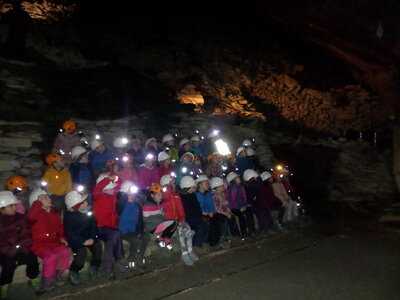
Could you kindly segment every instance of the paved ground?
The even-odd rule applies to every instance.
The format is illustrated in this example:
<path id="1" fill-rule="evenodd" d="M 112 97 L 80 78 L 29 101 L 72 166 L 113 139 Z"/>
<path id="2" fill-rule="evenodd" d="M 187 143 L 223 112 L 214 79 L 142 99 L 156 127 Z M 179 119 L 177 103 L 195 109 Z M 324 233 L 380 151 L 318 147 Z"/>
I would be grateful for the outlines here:
<path id="1" fill-rule="evenodd" d="M 326 236 L 321 234 L 314 228 L 307 228 L 232 249 L 221 251 L 202 258 L 194 267 L 188 267 L 180 264 L 154 272 L 138 274 L 132 278 L 126 278 L 112 283 L 81 290 L 70 290 L 71 294 L 57 296 L 49 294 L 45 297 L 54 296 L 58 298 L 98 299 L 189 299 L 307 299 L 400 299 L 400 244 L 398 240 L 368 235 L 356 235 L 352 236 L 334 235 Z"/>

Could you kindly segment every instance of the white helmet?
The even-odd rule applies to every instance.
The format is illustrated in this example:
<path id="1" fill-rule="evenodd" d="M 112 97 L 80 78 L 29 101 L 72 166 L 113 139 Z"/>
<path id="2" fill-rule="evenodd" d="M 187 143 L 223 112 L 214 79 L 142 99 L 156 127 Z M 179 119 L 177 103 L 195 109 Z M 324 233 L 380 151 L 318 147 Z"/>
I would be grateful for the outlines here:
<path id="1" fill-rule="evenodd" d="M 179 145 L 181 147 L 186 144 L 191 142 L 190 141 L 190 140 L 186 138 L 182 139 L 181 138 Z"/>
<path id="2" fill-rule="evenodd" d="M 68 193 L 65 198 L 65 202 L 68 210 L 70 210 L 77 204 L 82 202 L 87 198 L 88 194 L 82 194 L 77 191 L 72 191 Z"/>
<path id="3" fill-rule="evenodd" d="M 158 156 L 158 162 L 164 161 L 165 160 L 171 158 L 169 154 L 167 152 L 163 151 L 159 153 Z"/>
<path id="4" fill-rule="evenodd" d="M 172 175 L 167 174 L 167 175 L 162 176 L 160 180 L 160 184 L 163 186 L 167 185 L 174 179 L 170 176 Z"/>
<path id="5" fill-rule="evenodd" d="M 227 180 L 228 184 L 234 179 L 239 176 L 238 174 L 234 172 L 230 172 L 227 176 Z"/>
<path id="6" fill-rule="evenodd" d="M 253 148 L 250 147 L 246 149 L 246 152 L 247 156 L 254 156 L 255 154 L 255 152 Z"/>
<path id="7" fill-rule="evenodd" d="M 196 182 L 197 184 L 203 181 L 209 181 L 209 178 L 205 175 L 200 175 L 196 180 Z"/>
<path id="8" fill-rule="evenodd" d="M 213 131 L 209 133 L 208 138 L 218 137 L 219 135 L 219 130 L 213 130 Z"/>
<path id="9" fill-rule="evenodd" d="M 235 155 L 239 155 L 242 151 L 246 150 L 246 148 L 242 146 L 237 149 L 237 154 Z"/>
<path id="10" fill-rule="evenodd" d="M 211 179 L 211 181 L 210 185 L 211 189 L 213 189 L 220 186 L 224 185 L 224 183 L 223 179 L 218 177 L 215 177 Z"/>
<path id="11" fill-rule="evenodd" d="M 153 141 L 157 142 L 156 138 L 153 137 L 149 138 L 147 141 L 146 139 L 145 146 L 147 148 L 149 143 Z"/>
<path id="12" fill-rule="evenodd" d="M 247 147 L 247 146 L 251 146 L 252 144 L 252 142 L 250 140 L 246 139 L 242 142 L 242 146 Z"/>
<path id="13" fill-rule="evenodd" d="M 121 185 L 120 192 L 132 194 L 137 193 L 138 189 L 132 181 L 124 181 Z"/>
<path id="14" fill-rule="evenodd" d="M 263 182 L 264 181 L 268 179 L 272 176 L 268 171 L 265 171 L 261 173 L 260 176 Z"/>
<path id="15" fill-rule="evenodd" d="M 29 197 L 29 203 L 31 207 L 33 203 L 34 202 L 38 199 L 40 195 L 48 195 L 48 193 L 44 190 L 40 188 L 38 189 L 36 189 L 32 191 Z"/>
<path id="16" fill-rule="evenodd" d="M 255 171 L 251 169 L 247 169 L 247 171 L 246 169 L 243 175 L 243 179 L 246 181 L 249 181 L 250 179 L 255 178 L 259 176 Z"/>
<path id="17" fill-rule="evenodd" d="M 91 139 L 90 146 L 90 147 L 93 151 L 102 144 L 99 140 L 95 139 L 93 139 L 92 141 Z"/>
<path id="18" fill-rule="evenodd" d="M 73 147 L 71 151 L 71 155 L 73 159 L 76 159 L 83 154 L 87 152 L 86 149 L 80 146 L 77 146 Z"/>
<path id="19" fill-rule="evenodd" d="M 5 207 L 9 205 L 16 204 L 20 202 L 17 199 L 12 192 L 8 191 L 0 191 L 0 208 Z"/>
<path id="20" fill-rule="evenodd" d="M 162 139 L 162 143 L 164 143 L 170 141 L 174 141 L 174 136 L 173 138 L 172 134 L 168 134 L 164 135 Z"/>
<path id="21" fill-rule="evenodd" d="M 195 142 L 199 142 L 200 141 L 200 137 L 197 135 L 195 135 L 191 137 L 191 141 Z"/>
<path id="22" fill-rule="evenodd" d="M 194 179 L 190 176 L 183 176 L 180 182 L 180 188 L 183 189 L 194 187 L 196 187 L 196 183 Z"/>
<path id="23" fill-rule="evenodd" d="M 113 146 L 116 148 L 126 148 L 128 146 L 129 142 L 128 138 L 124 137 L 119 137 L 115 138 L 113 142 Z"/>
<path id="24" fill-rule="evenodd" d="M 100 174 L 96 181 L 96 185 L 97 184 L 102 181 L 102 180 L 106 178 L 110 178 L 108 174 L 104 173 L 102 174 Z M 114 188 L 117 186 L 117 183 L 111 181 L 103 190 L 109 189 L 113 189 Z"/>
<path id="25" fill-rule="evenodd" d="M 191 152 L 187 152 L 183 154 L 180 160 L 182 163 L 182 158 L 187 155 L 189 155 L 191 158 L 191 162 L 195 161 L 194 160 L 194 156 Z"/>

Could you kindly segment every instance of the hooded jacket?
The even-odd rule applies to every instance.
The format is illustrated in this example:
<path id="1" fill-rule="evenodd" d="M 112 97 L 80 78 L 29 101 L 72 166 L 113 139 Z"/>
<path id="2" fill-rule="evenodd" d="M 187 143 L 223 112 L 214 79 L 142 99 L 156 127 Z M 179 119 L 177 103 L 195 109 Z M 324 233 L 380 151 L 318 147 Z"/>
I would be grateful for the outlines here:
<path id="1" fill-rule="evenodd" d="M 6 215 L 0 214 L 0 255 L 11 258 L 11 257 L 15 257 L 18 253 L 28 253 L 32 244 L 31 232 L 30 231 L 27 219 L 24 215 L 17 213 L 13 215 Z"/>
<path id="2" fill-rule="evenodd" d="M 215 206 L 213 201 L 213 197 L 211 191 L 207 190 L 204 194 L 199 191 L 196 191 L 195 194 L 199 203 L 200 207 L 202 212 L 209 213 L 213 213 L 217 210 L 215 210 Z"/>
<path id="3" fill-rule="evenodd" d="M 55 152 L 59 152 L 59 150 L 62 150 L 65 154 L 63 155 L 69 158 L 72 157 L 70 153 L 73 147 L 78 146 L 82 146 L 83 144 L 83 140 L 82 142 L 81 138 L 78 133 L 68 134 L 63 133 L 59 133 L 56 138 L 53 147 L 55 150 Z"/>
<path id="4" fill-rule="evenodd" d="M 93 203 L 94 213 L 99 227 L 107 226 L 113 228 L 117 228 L 118 224 L 118 215 L 116 211 L 117 194 L 119 190 L 121 182 L 118 179 L 117 185 L 114 189 L 114 194 L 110 195 L 104 193 L 103 190 L 110 182 L 111 184 L 111 179 L 106 177 L 95 185 L 93 192 Z"/>
<path id="5" fill-rule="evenodd" d="M 155 202 L 151 196 L 152 195 L 148 195 L 144 202 L 142 207 L 143 215 L 144 230 L 148 232 L 152 232 L 158 225 L 164 221 L 164 217 L 161 209 L 162 209 L 161 205 Z"/>
<path id="6" fill-rule="evenodd" d="M 32 237 L 32 244 L 31 251 L 39 257 L 43 257 L 44 253 L 48 251 L 59 247 L 63 245 L 59 239 L 67 239 L 65 235 L 63 226 L 61 220 L 60 215 L 51 207 L 49 212 L 45 211 L 42 207 L 42 203 L 39 201 L 35 201 L 29 211 L 27 217 L 28 221 L 30 225 Z"/>
<path id="7" fill-rule="evenodd" d="M 196 197 L 195 193 L 189 193 L 185 190 L 180 190 L 179 193 L 181 195 L 182 203 L 187 221 L 189 219 L 197 219 L 202 218 L 202 213 L 199 202 Z"/>
<path id="8" fill-rule="evenodd" d="M 163 192 L 163 199 L 162 206 L 165 212 L 164 218 L 167 220 L 172 220 L 185 221 L 186 218 L 183 206 L 181 197 L 178 193 L 174 191 L 173 187 L 170 185 L 168 185 L 165 192 Z"/>

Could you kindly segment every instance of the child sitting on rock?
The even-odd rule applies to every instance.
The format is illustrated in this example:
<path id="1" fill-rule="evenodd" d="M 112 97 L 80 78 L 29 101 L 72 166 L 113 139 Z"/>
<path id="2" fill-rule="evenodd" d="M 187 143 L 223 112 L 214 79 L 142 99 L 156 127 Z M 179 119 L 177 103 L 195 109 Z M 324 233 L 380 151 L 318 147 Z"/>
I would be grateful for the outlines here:
<path id="1" fill-rule="evenodd" d="M 190 225 L 186 222 L 186 218 L 180 195 L 175 191 L 175 179 L 169 175 L 165 175 L 161 178 L 160 182 L 163 187 L 163 201 L 162 206 L 165 212 L 164 218 L 167 220 L 174 220 L 178 222 L 178 230 L 179 238 L 182 250 L 181 261 L 187 265 L 193 265 L 193 263 L 199 259 L 193 251 L 193 238 L 192 231 Z"/>
<path id="2" fill-rule="evenodd" d="M 152 153 L 148 153 L 145 158 L 145 163 L 140 166 L 138 173 L 139 177 L 138 182 L 139 187 L 144 189 L 148 189 L 153 183 L 158 183 L 160 178 L 159 176 L 158 169 L 155 165 L 156 156 Z"/>
<path id="3" fill-rule="evenodd" d="M 165 175 L 170 175 L 173 171 L 174 170 L 171 164 L 171 158 L 169 154 L 167 152 L 163 151 L 158 154 L 158 161 L 160 166 L 159 166 L 158 170 L 159 176 L 160 178 Z"/>
<path id="4" fill-rule="evenodd" d="M 119 225 L 118 227 L 122 235 L 122 239 L 127 241 L 129 243 L 128 266 L 131 269 L 136 266 L 137 262 L 142 265 L 145 264 L 145 254 L 149 240 L 149 235 L 143 231 L 143 220 L 141 204 L 143 197 L 147 197 L 147 193 L 142 190 L 138 190 L 134 183 L 129 181 L 126 181 L 122 183 L 119 193 L 117 195 L 118 201 L 116 207 L 117 212 L 119 216 Z"/>
<path id="5" fill-rule="evenodd" d="M 41 189 L 37 189 L 31 192 L 29 200 L 31 207 L 28 213 L 27 218 L 29 222 L 33 241 L 31 251 L 43 260 L 43 272 L 42 283 L 45 290 L 48 291 L 54 289 L 54 285 L 61 286 L 65 284 L 64 271 L 69 269 L 69 262 L 71 254 L 64 231 L 60 216 L 53 206 L 52 201 L 47 192 Z"/>
<path id="6" fill-rule="evenodd" d="M 127 153 L 131 155 L 133 159 L 133 163 L 136 168 L 140 166 L 144 161 L 144 154 L 142 149 L 141 146 L 140 140 L 136 138 L 133 138 L 131 142 L 131 147 L 128 151 Z"/>
<path id="7" fill-rule="evenodd" d="M 13 280 L 14 273 L 18 265 L 26 265 L 26 277 L 30 285 L 34 288 L 37 293 L 42 293 L 42 288 L 40 284 L 38 261 L 36 255 L 30 251 L 32 243 L 31 235 L 26 217 L 22 214 L 16 212 L 16 206 L 19 202 L 11 192 L 7 191 L 0 191 L 0 264 L 1 268 L 0 283 L 0 298 L 5 299 L 8 297 L 9 287 Z"/>
<path id="8" fill-rule="evenodd" d="M 175 142 L 174 138 L 172 134 L 166 134 L 168 135 L 164 135 L 162 141 L 164 150 L 171 158 L 171 164 L 174 165 L 179 161 L 179 151 L 175 146 Z"/>
<path id="9" fill-rule="evenodd" d="M 145 231 L 151 234 L 160 234 L 156 241 L 159 247 L 166 248 L 172 251 L 171 238 L 175 231 L 177 227 L 177 222 L 174 220 L 165 220 L 164 215 L 161 204 L 162 198 L 162 186 L 159 184 L 152 184 L 150 188 L 150 193 L 147 197 L 143 204 L 142 211 L 143 209 L 143 217 L 144 227 Z"/>
<path id="10" fill-rule="evenodd" d="M 180 184 L 180 180 L 185 176 L 194 176 L 193 168 L 193 164 L 194 156 L 191 152 L 186 152 L 180 159 L 180 163 L 176 168 L 177 178 L 176 176 L 176 181 L 178 185 Z"/>
<path id="11" fill-rule="evenodd" d="M 64 218 L 64 229 L 67 236 L 69 245 L 74 254 L 72 263 L 70 267 L 69 276 L 70 281 L 73 285 L 77 285 L 81 283 L 79 272 L 81 271 L 85 263 L 87 255 L 87 248 L 92 254 L 89 273 L 91 279 L 96 279 L 102 258 L 102 246 L 97 237 L 98 233 L 98 225 L 94 216 L 86 200 L 87 196 L 76 191 L 72 191 L 66 195 L 66 205 L 68 210 Z"/>

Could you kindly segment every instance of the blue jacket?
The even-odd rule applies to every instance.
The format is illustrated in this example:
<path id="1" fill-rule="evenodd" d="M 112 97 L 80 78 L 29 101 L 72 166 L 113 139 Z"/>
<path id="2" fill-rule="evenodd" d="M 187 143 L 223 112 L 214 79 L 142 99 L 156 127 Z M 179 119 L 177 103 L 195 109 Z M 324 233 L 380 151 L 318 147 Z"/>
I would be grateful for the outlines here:
<path id="1" fill-rule="evenodd" d="M 96 239 L 98 232 L 98 225 L 95 218 L 93 212 L 85 213 L 78 211 L 67 211 L 64 217 L 64 228 L 68 241 L 69 246 L 72 247 L 82 246 L 85 241 L 89 239 Z"/>
<path id="2" fill-rule="evenodd" d="M 134 232 L 141 233 L 142 231 L 143 220 L 142 219 L 142 212 L 141 208 L 138 203 L 134 202 L 127 202 L 124 209 L 119 217 L 119 225 L 118 227 L 121 232 L 121 235 Z"/>
<path id="3" fill-rule="evenodd" d="M 200 207 L 203 213 L 204 212 L 209 213 L 209 212 L 213 213 L 215 212 L 215 208 L 213 200 L 211 191 L 208 191 L 204 194 L 203 195 L 200 191 L 196 191 L 195 193 L 198 201 L 199 201 Z"/>
<path id="4" fill-rule="evenodd" d="M 243 176 L 244 171 L 248 169 L 252 169 L 252 165 L 250 160 L 246 157 L 238 157 L 236 161 L 236 165 L 238 170 L 239 175 L 242 176 Z"/>
<path id="5" fill-rule="evenodd" d="M 110 151 L 106 149 L 103 153 L 96 151 L 91 152 L 89 156 L 89 163 L 92 170 L 96 173 L 103 172 L 105 167 L 105 163 L 109 160 L 115 159 L 113 155 Z"/>
<path id="6" fill-rule="evenodd" d="M 71 176 L 72 178 L 72 182 L 75 184 L 80 184 L 88 186 L 90 186 L 92 179 L 92 174 L 88 163 L 72 163 L 70 169 Z"/>
<path id="7" fill-rule="evenodd" d="M 200 146 L 198 147 L 194 145 L 192 145 L 190 151 L 192 153 L 201 156 L 199 157 L 203 157 L 203 154 L 201 149 Z"/>

